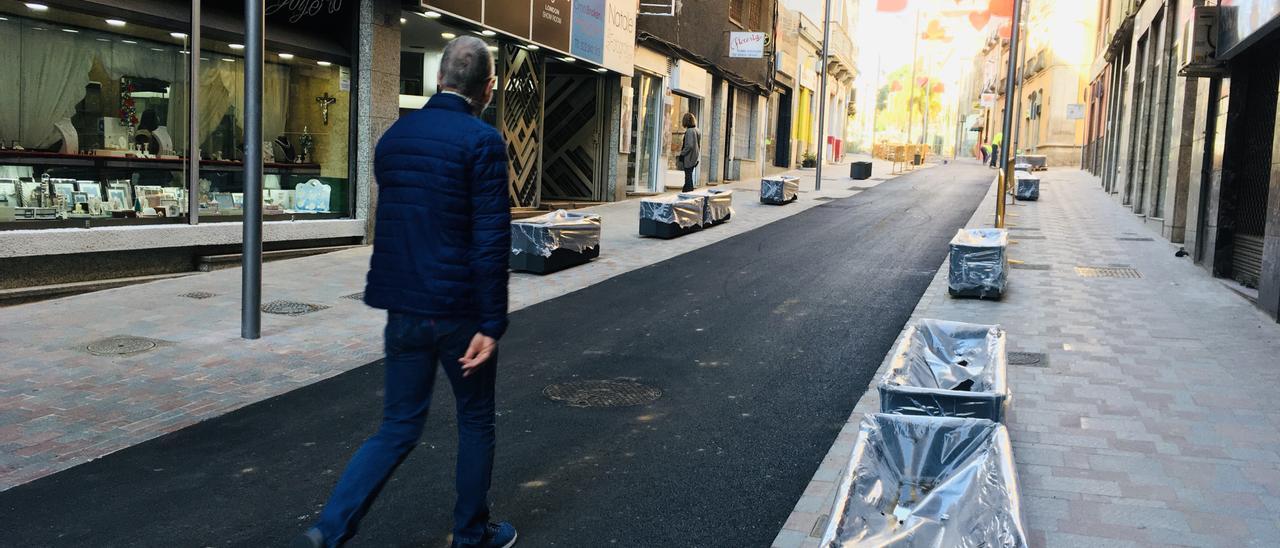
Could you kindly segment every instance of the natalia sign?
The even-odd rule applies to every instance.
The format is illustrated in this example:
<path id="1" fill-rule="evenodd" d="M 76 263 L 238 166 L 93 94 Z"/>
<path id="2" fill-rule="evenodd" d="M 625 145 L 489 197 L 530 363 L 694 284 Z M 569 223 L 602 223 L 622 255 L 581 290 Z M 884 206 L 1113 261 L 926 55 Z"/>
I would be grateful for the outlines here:
<path id="1" fill-rule="evenodd" d="M 767 39 L 766 34 L 761 32 L 730 32 L 729 57 L 734 58 L 742 58 L 759 59 L 763 58 Z"/>

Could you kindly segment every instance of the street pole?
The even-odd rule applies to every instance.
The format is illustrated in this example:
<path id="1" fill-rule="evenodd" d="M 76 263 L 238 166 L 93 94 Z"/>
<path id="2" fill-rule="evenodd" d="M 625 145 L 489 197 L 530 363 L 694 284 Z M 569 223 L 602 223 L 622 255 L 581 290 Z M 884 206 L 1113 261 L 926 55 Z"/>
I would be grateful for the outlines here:
<path id="1" fill-rule="evenodd" d="M 200 155 L 198 118 L 199 93 L 201 46 L 201 0 L 191 0 L 191 25 L 189 43 L 187 47 L 189 64 L 187 94 L 188 98 L 187 121 L 187 197 L 188 221 L 192 226 L 199 223 L 200 188 L 199 182 L 200 170 Z"/>
<path id="2" fill-rule="evenodd" d="M 914 109 L 913 105 L 917 86 L 916 81 L 917 58 L 919 39 L 919 26 L 920 14 L 918 4 L 916 10 L 913 37 L 914 35 L 911 73 L 909 85 L 911 86 L 907 108 L 907 112 L 908 118 L 907 123 L 908 133 L 906 142 L 908 145 L 913 144 L 913 119 Z"/>
<path id="3" fill-rule="evenodd" d="M 1018 92 L 1016 102 L 1016 110 L 1018 118 L 1023 118 L 1023 99 L 1025 90 L 1026 70 L 1027 65 L 1026 60 L 1026 52 L 1028 40 L 1023 39 L 1019 41 L 1019 50 Z M 1016 168 L 1016 152 L 1020 148 L 1021 138 L 1021 129 L 1023 125 L 1023 120 L 1019 119 L 1014 127 L 1013 139 L 1010 143 L 1010 147 L 1013 151 L 1012 155 L 1013 163 Z M 1023 0 L 1025 4 L 1024 6 L 1023 15 L 1026 15 L 1026 8 L 1030 8 L 1031 4 L 1031 0 Z M 1018 20 L 1015 24 L 1021 27 L 1022 21 Z M 1030 122 L 1028 119 L 1028 126 Z"/>
<path id="4" fill-rule="evenodd" d="M 824 12 L 824 34 L 821 57 L 820 94 L 818 138 L 819 142 L 816 156 L 815 191 L 821 191 L 824 157 L 824 152 L 826 144 L 826 120 L 827 86 L 829 59 L 829 50 L 831 18 L 831 0 L 826 0 Z"/>
<path id="5" fill-rule="evenodd" d="M 241 335 L 245 339 L 259 339 L 261 335 L 262 210 L 263 157 L 262 152 L 262 111 L 264 28 L 265 13 L 263 0 L 245 0 L 245 32 L 246 60 L 244 86 L 244 135 L 245 141 L 244 172 Z"/>
<path id="6" fill-rule="evenodd" d="M 1012 164 L 1009 160 L 1009 155 L 1012 119 L 1014 104 L 1015 83 L 1014 79 L 1017 71 L 1017 58 L 1020 30 L 1019 25 L 1022 8 L 1023 0 L 1014 0 L 1014 5 L 1012 17 L 1008 67 L 1006 81 L 1004 113 L 1002 125 L 1002 134 L 1004 138 L 1000 148 L 998 195 L 995 228 L 1005 228 L 1006 196 L 1008 186 L 1013 175 Z"/>

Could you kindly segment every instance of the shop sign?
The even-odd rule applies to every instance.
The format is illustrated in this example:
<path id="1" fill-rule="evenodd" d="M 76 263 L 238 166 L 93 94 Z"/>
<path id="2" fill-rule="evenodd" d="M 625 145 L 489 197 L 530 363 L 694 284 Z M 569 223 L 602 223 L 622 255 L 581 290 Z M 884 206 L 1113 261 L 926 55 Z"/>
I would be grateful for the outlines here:
<path id="1" fill-rule="evenodd" d="M 484 24 L 515 36 L 527 39 L 530 38 L 531 19 L 533 4 L 530 0 L 484 0 Z"/>
<path id="2" fill-rule="evenodd" d="M 765 33 L 761 32 L 730 32 L 729 58 L 741 58 L 760 59 L 764 57 L 764 52 L 767 38 Z"/>
<path id="3" fill-rule="evenodd" d="M 1216 58 L 1220 60 L 1228 59 L 1264 37 L 1268 33 L 1280 26 L 1280 0 L 1223 0 L 1219 5 L 1219 35 Z"/>
<path id="4" fill-rule="evenodd" d="M 570 53 L 575 56 L 600 64 L 604 64 L 606 0 L 578 0 L 573 3 L 572 41 Z"/>
<path id="5" fill-rule="evenodd" d="M 543 44 L 564 52 L 570 52 L 571 20 L 573 13 L 573 0 L 535 0 L 533 4 L 532 23 L 532 41 Z"/>
<path id="6" fill-rule="evenodd" d="M 604 49 L 605 53 L 604 65 L 607 69 L 624 74 L 629 74 L 633 73 L 636 45 L 636 3 L 632 0 L 607 0 Z"/>
<path id="7" fill-rule="evenodd" d="M 995 106 L 997 96 L 993 93 L 983 93 L 980 97 L 980 103 L 981 107 L 990 109 Z"/>
<path id="8" fill-rule="evenodd" d="M 629 74 L 633 71 L 636 25 L 636 3 L 632 0 L 420 0 L 422 7 L 442 11 L 481 23 L 509 34 L 601 65 L 610 70 L 623 74 Z"/>
<path id="9" fill-rule="evenodd" d="M 1085 117 L 1085 104 L 1068 104 L 1066 107 L 1066 118 L 1069 120 L 1083 120 Z"/>
<path id="10" fill-rule="evenodd" d="M 477 0 L 422 0 L 421 4 L 425 8 L 435 8 L 478 22 L 482 20 L 484 2 Z"/>

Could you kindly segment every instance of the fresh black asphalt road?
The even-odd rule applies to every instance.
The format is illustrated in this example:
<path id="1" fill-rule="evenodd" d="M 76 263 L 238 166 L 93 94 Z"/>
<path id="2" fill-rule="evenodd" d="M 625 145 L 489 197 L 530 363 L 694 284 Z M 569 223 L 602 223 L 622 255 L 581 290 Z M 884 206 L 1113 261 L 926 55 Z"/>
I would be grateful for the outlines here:
<path id="1" fill-rule="evenodd" d="M 850 198 L 831 202 L 749 232 L 513 314 L 499 367 L 499 443 L 492 499 L 495 518 L 511 520 L 521 531 L 521 546 L 765 547 L 773 540 L 945 256 L 949 239 L 970 217 L 990 184 L 991 172 L 974 164 L 952 164 L 900 177 Z M 349 456 L 379 420 L 382 364 L 375 363 L 0 494 L 0 546 L 279 546 L 311 523 Z M 455 443 L 452 398 L 442 375 L 423 443 L 404 463 L 366 519 L 353 546 L 445 546 L 450 527 Z M 663 391 L 653 403 L 632 407 L 575 408 L 547 399 L 543 391 L 549 384 L 598 379 L 630 379 Z"/>

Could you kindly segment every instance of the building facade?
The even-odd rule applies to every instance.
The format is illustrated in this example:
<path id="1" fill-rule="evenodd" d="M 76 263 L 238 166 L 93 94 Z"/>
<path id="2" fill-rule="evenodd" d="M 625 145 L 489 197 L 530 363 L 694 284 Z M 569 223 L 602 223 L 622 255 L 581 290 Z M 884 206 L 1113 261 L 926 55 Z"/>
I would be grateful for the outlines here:
<path id="1" fill-rule="evenodd" d="M 1277 130 L 1277 89 L 1280 85 L 1280 58 L 1274 54 L 1280 46 L 1280 8 L 1272 2 L 1238 1 L 1225 6 L 1194 0 L 1104 0 L 1101 8 L 1103 52 L 1094 63 L 1094 102 L 1089 116 L 1094 122 L 1085 167 L 1100 177 L 1103 188 L 1170 241 L 1183 244 L 1193 260 L 1274 317 L 1280 312 L 1280 167 L 1280 134 Z"/>

